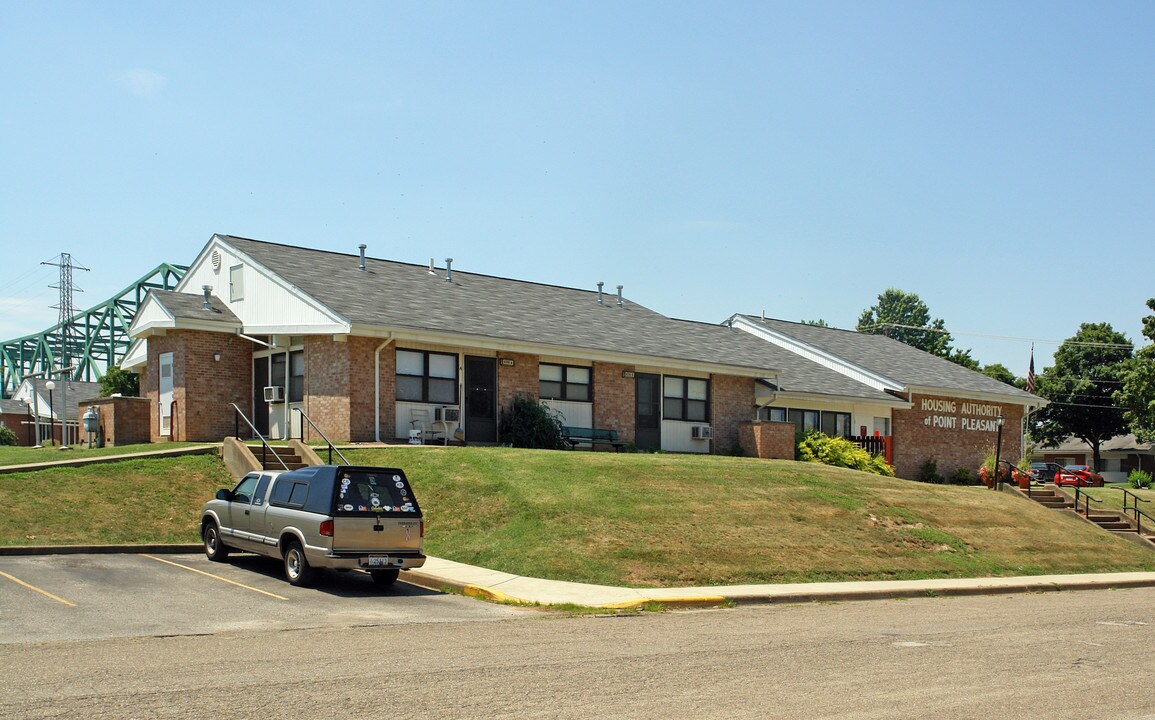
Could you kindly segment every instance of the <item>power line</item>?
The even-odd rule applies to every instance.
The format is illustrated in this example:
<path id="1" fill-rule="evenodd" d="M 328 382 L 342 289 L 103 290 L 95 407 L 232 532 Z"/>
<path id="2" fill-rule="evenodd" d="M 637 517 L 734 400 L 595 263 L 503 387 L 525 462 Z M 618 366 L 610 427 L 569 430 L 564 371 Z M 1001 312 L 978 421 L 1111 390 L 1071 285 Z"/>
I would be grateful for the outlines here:
<path id="1" fill-rule="evenodd" d="M 888 328 L 906 329 L 955 335 L 961 335 L 985 338 L 1059 345 L 1074 345 L 1088 347 L 1134 349 L 1134 343 L 1104 343 L 1067 340 L 1051 340 L 1047 339 L 1000 335 L 915 326 L 893 323 L 880 323 L 869 326 L 863 329 Z"/>

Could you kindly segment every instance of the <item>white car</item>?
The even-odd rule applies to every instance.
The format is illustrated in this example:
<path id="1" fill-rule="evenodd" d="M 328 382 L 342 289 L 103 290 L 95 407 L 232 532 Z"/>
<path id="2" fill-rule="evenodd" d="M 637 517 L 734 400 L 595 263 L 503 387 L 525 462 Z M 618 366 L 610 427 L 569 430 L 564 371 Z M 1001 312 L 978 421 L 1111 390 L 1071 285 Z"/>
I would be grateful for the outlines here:
<path id="1" fill-rule="evenodd" d="M 232 550 L 247 551 L 283 560 L 286 578 L 293 585 L 306 585 L 314 579 L 319 568 L 366 570 L 378 584 L 389 585 L 397 580 L 400 571 L 423 566 L 426 558 L 422 551 L 424 530 L 423 516 L 404 472 L 396 468 L 324 465 L 289 471 L 265 471 L 248 473 L 232 490 L 222 489 L 202 509 L 201 534 L 208 559 L 224 562 Z"/>

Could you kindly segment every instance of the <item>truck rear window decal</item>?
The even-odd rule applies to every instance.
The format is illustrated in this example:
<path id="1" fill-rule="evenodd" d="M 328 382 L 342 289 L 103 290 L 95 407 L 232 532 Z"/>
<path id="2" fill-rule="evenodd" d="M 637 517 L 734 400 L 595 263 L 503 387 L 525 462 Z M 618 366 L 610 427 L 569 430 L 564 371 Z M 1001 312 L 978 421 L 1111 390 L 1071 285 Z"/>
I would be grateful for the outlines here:
<path id="1" fill-rule="evenodd" d="M 342 472 L 336 505 L 337 510 L 341 512 L 368 513 L 415 513 L 419 512 L 408 486 L 403 476 L 395 473 L 387 474 L 351 470 Z"/>

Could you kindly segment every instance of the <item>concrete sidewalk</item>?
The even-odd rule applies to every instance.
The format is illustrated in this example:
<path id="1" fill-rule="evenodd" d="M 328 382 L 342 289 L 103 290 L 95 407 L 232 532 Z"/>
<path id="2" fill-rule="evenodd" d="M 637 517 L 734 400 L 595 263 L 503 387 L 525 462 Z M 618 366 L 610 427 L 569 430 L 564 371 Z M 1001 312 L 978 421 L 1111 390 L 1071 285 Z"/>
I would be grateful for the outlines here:
<path id="1" fill-rule="evenodd" d="M 1155 572 L 1116 573 L 987 578 L 813 583 L 638 589 L 586 584 L 524 577 L 430 557 L 423 568 L 402 573 L 405 582 L 436 590 L 449 590 L 496 601 L 548 605 L 568 604 L 607 609 L 635 608 L 650 603 L 683 607 L 719 605 L 726 602 L 760 604 L 864 600 L 911 597 L 1001 594 L 1050 591 L 1155 587 Z"/>

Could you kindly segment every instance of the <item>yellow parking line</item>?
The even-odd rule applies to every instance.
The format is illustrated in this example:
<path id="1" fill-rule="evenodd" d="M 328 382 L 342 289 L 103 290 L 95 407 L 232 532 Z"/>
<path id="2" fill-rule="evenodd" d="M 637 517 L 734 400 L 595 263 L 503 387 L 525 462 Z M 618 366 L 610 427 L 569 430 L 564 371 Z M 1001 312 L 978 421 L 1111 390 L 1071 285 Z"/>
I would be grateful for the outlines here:
<path id="1" fill-rule="evenodd" d="M 284 597 L 256 588 L 239 583 L 220 576 L 205 572 L 198 569 L 146 554 L 141 554 L 141 556 L 184 569 L 246 589 L 280 600 L 288 600 L 288 598 Z"/>
<path id="2" fill-rule="evenodd" d="M 0 575 L 28 589 L 32 590 L 60 603 L 64 604 L 70 607 L 76 607 L 76 604 L 56 596 L 44 590 L 24 582 L 0 570 Z"/>

